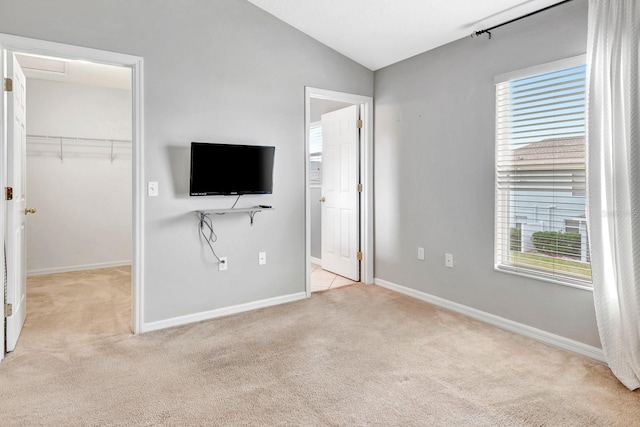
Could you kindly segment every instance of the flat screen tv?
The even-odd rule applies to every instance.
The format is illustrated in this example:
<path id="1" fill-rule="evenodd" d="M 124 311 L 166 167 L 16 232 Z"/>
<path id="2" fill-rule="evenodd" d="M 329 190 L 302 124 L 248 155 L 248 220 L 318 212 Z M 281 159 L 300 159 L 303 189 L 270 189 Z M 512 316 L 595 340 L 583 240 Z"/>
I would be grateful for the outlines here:
<path id="1" fill-rule="evenodd" d="M 190 196 L 223 195 L 263 194 L 271 194 L 273 189 L 273 171 L 275 147 L 271 146 L 261 146 L 226 144 L 191 142 L 190 191 Z"/>

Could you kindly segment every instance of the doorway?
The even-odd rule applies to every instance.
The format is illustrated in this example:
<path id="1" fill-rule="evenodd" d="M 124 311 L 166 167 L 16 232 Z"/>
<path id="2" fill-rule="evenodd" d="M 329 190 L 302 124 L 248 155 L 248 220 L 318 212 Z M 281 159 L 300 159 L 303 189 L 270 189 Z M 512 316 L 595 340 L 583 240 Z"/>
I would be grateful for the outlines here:
<path id="1" fill-rule="evenodd" d="M 47 340 L 79 341 L 101 335 L 129 333 L 131 329 L 131 293 L 130 286 L 131 244 L 131 201 L 132 179 L 131 154 L 131 72 L 129 68 L 58 58 L 15 54 L 26 77 L 26 156 L 25 167 L 27 203 L 32 213 L 26 217 L 26 229 L 27 321 L 20 337 L 20 348 L 36 347 Z"/>
<path id="2" fill-rule="evenodd" d="M 0 47 L 2 51 L 0 62 L 5 62 L 15 54 L 34 55 L 42 59 L 48 59 L 52 61 L 79 61 L 114 66 L 128 69 L 131 92 L 129 103 L 130 108 L 128 113 L 131 119 L 129 150 L 130 154 L 129 173 L 129 186 L 131 193 L 129 200 L 129 223 L 131 227 L 129 242 L 131 267 L 129 284 L 131 307 L 131 330 L 135 333 L 139 333 L 142 322 L 142 310 L 141 306 L 143 289 L 141 245 L 143 232 L 142 227 L 142 193 L 137 189 L 142 188 L 142 108 L 142 59 L 138 57 L 19 37 L 0 34 Z M 10 201 L 6 201 L 0 214 L 3 227 L 0 228 L 3 241 L 6 242 L 6 225 L 11 215 L 8 213 Z M 6 155 L 10 141 L 2 137 L 1 162 L 5 171 L 8 159 Z M 65 154 L 72 154 L 62 142 L 58 141 L 57 154 L 63 162 Z M 108 142 L 106 162 L 113 161 L 119 150 L 114 151 Z M 3 174 L 0 178 L 0 186 L 4 188 L 7 184 L 9 176 Z M 103 212 L 97 204 L 94 208 L 94 218 L 98 219 Z M 4 339 L 0 350 L 0 360 L 4 357 L 5 352 Z M 95 147 L 90 148 L 95 155 L 103 150 Z M 10 280 L 4 287 L 17 286 Z M 9 317 L 4 317 L 4 326 L 9 325 Z M 22 265 L 26 268 L 25 253 L 22 257 Z M 8 113 L 0 108 L 3 118 Z M 3 305 L 12 301 L 5 301 L 3 294 L 2 299 Z M 66 135 L 36 135 L 41 137 Z"/>
<path id="3" fill-rule="evenodd" d="M 352 198 L 357 202 L 357 217 L 353 218 L 357 234 L 357 242 L 349 244 L 349 256 L 358 256 L 362 259 L 357 264 L 359 275 L 350 274 L 351 279 L 359 278 L 362 283 L 373 283 L 373 241 L 372 237 L 373 221 L 373 207 L 372 203 L 373 189 L 372 169 L 373 157 L 373 99 L 369 97 L 308 87 L 305 90 L 305 143 L 306 207 L 306 256 L 307 264 L 306 287 L 307 297 L 313 291 L 327 284 L 338 283 L 336 287 L 353 281 L 342 279 L 331 272 L 326 272 L 318 268 L 322 263 L 321 254 L 323 250 L 326 255 L 326 246 L 321 250 L 321 210 L 326 211 L 326 205 L 322 205 L 322 151 L 313 139 L 318 137 L 320 117 L 330 120 L 344 113 L 348 116 L 355 111 L 362 122 L 359 132 L 360 145 L 349 159 L 351 170 L 357 171 L 357 183 L 361 185 L 361 192 L 357 195 L 354 181 Z M 322 284 L 312 286 L 312 274 L 315 280 L 320 275 Z M 349 181 L 350 190 L 353 184 Z"/>
<path id="4" fill-rule="evenodd" d="M 28 193 L 28 206 L 36 211 L 28 216 L 28 232 L 26 238 L 26 272 L 28 277 L 75 271 L 125 266 L 131 264 L 131 201 L 132 179 L 131 154 L 131 72 L 130 68 L 17 53 L 17 59 L 26 77 L 26 185 Z"/>

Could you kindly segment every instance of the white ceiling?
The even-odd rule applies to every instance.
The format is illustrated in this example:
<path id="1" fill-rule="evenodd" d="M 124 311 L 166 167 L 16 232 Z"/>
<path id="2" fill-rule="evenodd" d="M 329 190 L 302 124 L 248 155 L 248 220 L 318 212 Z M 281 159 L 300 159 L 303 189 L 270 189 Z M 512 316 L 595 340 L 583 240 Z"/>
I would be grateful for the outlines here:
<path id="1" fill-rule="evenodd" d="M 322 0 L 247 0 L 317 40 L 372 70 L 378 69 L 467 36 L 473 32 L 496 25 L 559 2 L 561 0 Z M 499 37 L 499 30 L 495 30 L 494 37 Z"/>
<path id="2" fill-rule="evenodd" d="M 131 89 L 131 69 L 127 67 L 122 67 L 93 63 L 87 61 L 71 60 L 47 57 L 37 55 L 21 54 L 17 54 L 18 61 L 22 67 L 26 77 L 36 79 L 84 85 L 105 87 L 129 90 Z"/>

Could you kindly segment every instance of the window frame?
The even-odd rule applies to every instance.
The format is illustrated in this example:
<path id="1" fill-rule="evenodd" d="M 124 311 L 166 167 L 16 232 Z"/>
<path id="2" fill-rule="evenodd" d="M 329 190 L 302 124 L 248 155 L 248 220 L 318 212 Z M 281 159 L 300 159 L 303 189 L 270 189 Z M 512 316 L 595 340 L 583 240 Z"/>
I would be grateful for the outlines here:
<path id="1" fill-rule="evenodd" d="M 583 280 L 576 278 L 557 276 L 545 272 L 536 273 L 535 269 L 518 268 L 504 264 L 500 258 L 499 251 L 499 245 L 505 242 L 499 243 L 497 236 L 499 231 L 503 231 L 504 226 L 503 222 L 498 214 L 500 208 L 499 204 L 500 200 L 498 188 L 498 152 L 499 148 L 498 139 L 498 115 L 497 90 L 494 94 L 496 103 L 494 107 L 495 126 L 494 143 L 495 148 L 494 165 L 494 198 L 494 270 L 505 273 L 580 289 L 589 291 L 593 291 L 592 283 L 587 280 Z M 494 82 L 496 86 L 507 82 L 536 76 L 575 67 L 586 64 L 586 55 L 584 54 L 568 58 L 518 70 L 502 74 L 495 77 Z M 586 117 L 586 104 L 585 106 L 585 119 Z"/>

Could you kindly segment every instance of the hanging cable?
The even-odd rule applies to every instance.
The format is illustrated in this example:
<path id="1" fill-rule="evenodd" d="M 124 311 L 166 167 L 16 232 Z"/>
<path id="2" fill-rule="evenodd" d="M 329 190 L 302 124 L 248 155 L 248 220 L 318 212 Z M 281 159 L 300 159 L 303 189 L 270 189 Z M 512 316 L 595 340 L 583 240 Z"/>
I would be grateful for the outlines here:
<path id="1" fill-rule="evenodd" d="M 200 213 L 200 220 L 199 224 L 200 232 L 202 236 L 207 243 L 212 253 L 219 263 L 220 259 L 217 255 L 211 243 L 215 243 L 217 240 L 217 236 L 214 231 L 212 225 L 212 221 L 206 213 Z M 208 233 L 205 232 L 205 228 L 208 229 Z"/>
<path id="2" fill-rule="evenodd" d="M 230 209 L 234 209 L 242 194 L 239 194 L 234 203 Z M 227 214 L 223 212 L 221 213 L 217 213 L 217 215 L 223 215 Z"/>
<path id="3" fill-rule="evenodd" d="M 239 200 L 239 198 L 240 198 L 242 194 L 239 194 L 236 200 L 232 206 L 231 209 L 235 208 L 236 205 Z"/>

